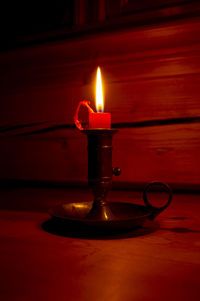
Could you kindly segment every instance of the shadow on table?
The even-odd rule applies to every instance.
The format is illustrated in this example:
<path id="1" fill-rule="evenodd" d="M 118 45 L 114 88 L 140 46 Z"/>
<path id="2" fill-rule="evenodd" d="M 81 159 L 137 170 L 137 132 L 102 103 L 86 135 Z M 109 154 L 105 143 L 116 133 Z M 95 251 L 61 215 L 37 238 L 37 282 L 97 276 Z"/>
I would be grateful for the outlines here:
<path id="1" fill-rule="evenodd" d="M 97 227 L 91 227 L 80 225 L 75 225 L 67 221 L 55 218 L 51 218 L 42 224 L 42 229 L 49 233 L 60 236 L 77 238 L 92 239 L 117 239 L 143 236 L 157 231 L 161 227 L 157 221 L 146 221 L 142 227 L 131 229 L 112 229 L 104 228 L 106 229 L 101 229 Z"/>
<path id="2" fill-rule="evenodd" d="M 170 231 L 176 233 L 182 234 L 189 233 L 200 233 L 200 232 L 199 230 L 195 230 L 184 227 L 175 227 L 171 228 L 160 228 L 160 230 Z"/>

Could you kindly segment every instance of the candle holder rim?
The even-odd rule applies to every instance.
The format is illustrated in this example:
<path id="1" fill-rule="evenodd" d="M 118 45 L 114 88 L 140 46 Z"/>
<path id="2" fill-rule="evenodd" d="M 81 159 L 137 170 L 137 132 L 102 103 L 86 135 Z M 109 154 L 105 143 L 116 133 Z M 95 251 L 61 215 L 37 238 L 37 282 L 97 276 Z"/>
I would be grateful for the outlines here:
<path id="1" fill-rule="evenodd" d="M 108 129 L 101 128 L 97 129 L 90 129 L 82 130 L 83 133 L 88 135 L 92 135 L 96 134 L 94 135 L 109 134 L 114 134 L 118 132 L 118 130 L 116 129 Z"/>

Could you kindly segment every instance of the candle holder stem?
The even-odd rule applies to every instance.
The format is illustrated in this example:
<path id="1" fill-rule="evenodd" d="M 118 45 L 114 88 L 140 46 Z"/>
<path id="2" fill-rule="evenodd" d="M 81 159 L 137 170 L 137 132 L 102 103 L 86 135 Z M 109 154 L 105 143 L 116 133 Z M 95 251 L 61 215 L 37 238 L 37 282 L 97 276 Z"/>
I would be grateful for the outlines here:
<path id="1" fill-rule="evenodd" d="M 88 216 L 88 219 L 94 219 L 99 221 L 112 220 L 114 217 L 108 203 L 107 204 L 106 197 L 108 192 L 112 185 L 112 176 L 113 172 L 112 161 L 112 136 L 118 131 L 111 129 L 91 129 L 83 131 L 87 136 L 88 140 L 88 184 L 92 189 L 94 196 L 94 200 L 92 208 Z"/>
<path id="2" fill-rule="evenodd" d="M 94 219 L 99 221 L 112 220 L 113 220 L 114 216 L 111 210 L 107 201 L 106 200 L 106 196 L 108 192 L 108 189 L 103 189 L 97 187 L 96 189 L 93 189 L 94 199 L 92 208 L 88 216 L 89 219 Z"/>

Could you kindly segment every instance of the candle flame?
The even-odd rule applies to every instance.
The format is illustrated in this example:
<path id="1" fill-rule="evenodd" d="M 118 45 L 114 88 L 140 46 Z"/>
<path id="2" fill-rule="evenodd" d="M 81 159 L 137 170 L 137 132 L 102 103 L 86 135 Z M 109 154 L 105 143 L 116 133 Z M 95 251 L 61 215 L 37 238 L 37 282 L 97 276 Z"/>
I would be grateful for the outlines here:
<path id="1" fill-rule="evenodd" d="M 103 94 L 102 82 L 101 75 L 100 67 L 97 68 L 96 85 L 96 108 L 97 112 L 102 112 L 104 111 Z"/>

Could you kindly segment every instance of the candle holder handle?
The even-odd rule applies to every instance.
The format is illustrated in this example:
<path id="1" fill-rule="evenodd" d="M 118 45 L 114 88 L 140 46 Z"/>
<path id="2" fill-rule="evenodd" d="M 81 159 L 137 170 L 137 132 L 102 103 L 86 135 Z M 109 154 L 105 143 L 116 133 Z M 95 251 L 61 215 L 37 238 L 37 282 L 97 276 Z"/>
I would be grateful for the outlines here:
<path id="1" fill-rule="evenodd" d="M 168 185 L 162 182 L 156 182 L 156 181 L 148 184 L 145 188 L 143 192 L 143 199 L 145 204 L 151 213 L 149 216 L 149 219 L 152 220 L 159 214 L 169 206 L 172 200 L 172 191 Z M 164 189 L 163 193 L 164 192 L 168 194 L 168 199 L 164 205 L 160 207 L 156 207 L 151 204 L 148 199 L 147 194 L 150 190 L 150 189 L 155 186 L 159 186 L 163 188 Z"/>

